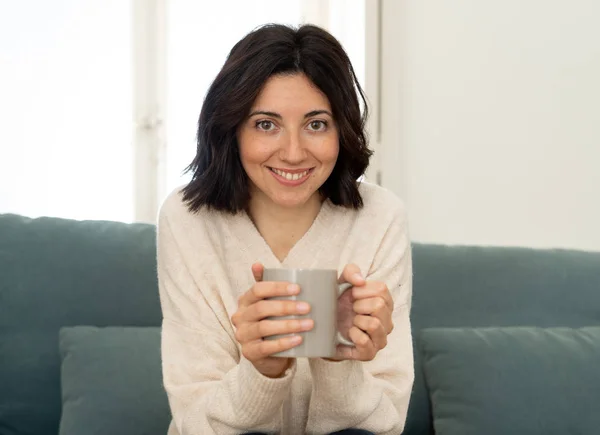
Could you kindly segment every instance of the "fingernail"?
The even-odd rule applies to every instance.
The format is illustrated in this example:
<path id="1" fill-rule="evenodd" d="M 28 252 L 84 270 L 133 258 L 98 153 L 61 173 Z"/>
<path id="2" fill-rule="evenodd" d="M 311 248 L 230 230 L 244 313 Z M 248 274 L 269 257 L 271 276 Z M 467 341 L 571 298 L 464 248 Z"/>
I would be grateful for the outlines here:
<path id="1" fill-rule="evenodd" d="M 289 284 L 287 288 L 288 295 L 289 294 L 296 294 L 298 293 L 300 289 L 299 285 L 295 284 Z"/>
<path id="2" fill-rule="evenodd" d="M 302 302 L 298 303 L 297 304 L 297 311 L 301 313 L 305 313 L 309 311 L 310 307 L 308 303 Z"/>
<path id="3" fill-rule="evenodd" d="M 301 339 L 301 337 L 296 335 L 289 338 L 289 342 L 292 344 L 296 344 L 300 343 Z"/>
<path id="4" fill-rule="evenodd" d="M 364 279 L 361 273 L 355 273 L 353 276 L 354 279 L 357 280 L 362 280 Z"/>
<path id="5" fill-rule="evenodd" d="M 310 319 L 305 319 L 300 321 L 300 325 L 301 329 L 305 330 L 312 329 L 313 323 L 314 322 Z"/>

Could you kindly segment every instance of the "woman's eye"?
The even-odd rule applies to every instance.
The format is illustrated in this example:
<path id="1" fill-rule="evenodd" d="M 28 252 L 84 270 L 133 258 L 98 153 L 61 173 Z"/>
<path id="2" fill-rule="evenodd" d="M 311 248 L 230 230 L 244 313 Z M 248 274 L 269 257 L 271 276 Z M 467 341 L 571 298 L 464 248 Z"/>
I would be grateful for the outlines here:
<path id="1" fill-rule="evenodd" d="M 258 121 L 256 125 L 260 130 L 266 131 L 270 131 L 274 129 L 275 127 L 274 123 L 272 121 L 264 120 L 262 121 Z"/>
<path id="2" fill-rule="evenodd" d="M 318 120 L 316 121 L 311 121 L 309 125 L 310 129 L 313 131 L 322 131 L 326 129 L 327 125 L 327 123 L 323 121 Z"/>

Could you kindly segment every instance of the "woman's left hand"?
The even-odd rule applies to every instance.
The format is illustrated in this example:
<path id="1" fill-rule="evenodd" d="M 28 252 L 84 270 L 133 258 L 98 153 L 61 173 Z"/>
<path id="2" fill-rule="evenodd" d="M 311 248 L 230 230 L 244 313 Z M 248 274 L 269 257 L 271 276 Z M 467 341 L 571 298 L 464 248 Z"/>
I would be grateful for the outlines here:
<path id="1" fill-rule="evenodd" d="M 340 317 L 347 320 L 341 322 L 343 336 L 349 337 L 356 347 L 339 345 L 335 359 L 347 359 L 363 361 L 369 361 L 375 358 L 376 354 L 387 345 L 387 337 L 393 329 L 392 315 L 394 303 L 386 284 L 380 281 L 368 281 L 363 278 L 359 268 L 353 264 L 349 264 L 343 270 L 340 281 L 349 283 L 353 285 L 352 289 L 342 296 L 340 303 Z M 346 328 L 342 326 L 346 322 Z"/>

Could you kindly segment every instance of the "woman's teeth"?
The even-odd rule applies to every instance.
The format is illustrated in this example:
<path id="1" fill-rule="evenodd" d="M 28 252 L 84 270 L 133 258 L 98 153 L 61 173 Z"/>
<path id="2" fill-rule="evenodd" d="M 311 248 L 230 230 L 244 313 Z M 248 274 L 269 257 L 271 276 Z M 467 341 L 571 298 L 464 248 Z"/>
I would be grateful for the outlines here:
<path id="1" fill-rule="evenodd" d="M 292 181 L 300 179 L 304 177 L 308 174 L 309 170 L 304 171 L 300 173 L 293 173 L 295 174 L 285 172 L 278 169 L 272 168 L 271 169 L 272 171 L 284 178 L 288 180 Z"/>

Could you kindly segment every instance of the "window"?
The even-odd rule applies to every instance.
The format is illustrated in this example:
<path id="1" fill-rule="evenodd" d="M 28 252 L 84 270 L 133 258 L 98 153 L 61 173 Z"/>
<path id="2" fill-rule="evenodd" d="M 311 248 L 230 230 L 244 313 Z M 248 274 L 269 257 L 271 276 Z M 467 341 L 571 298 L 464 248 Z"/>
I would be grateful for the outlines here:
<path id="1" fill-rule="evenodd" d="M 121 0 L 52 0 L 36 0 L 24 2 L 1 2 L 0 8 L 0 117 L 2 124 L 0 131 L 0 212 L 12 212 L 30 216 L 48 215 L 82 219 L 105 219 L 129 221 L 133 219 L 131 129 L 131 16 L 129 3 Z"/>

